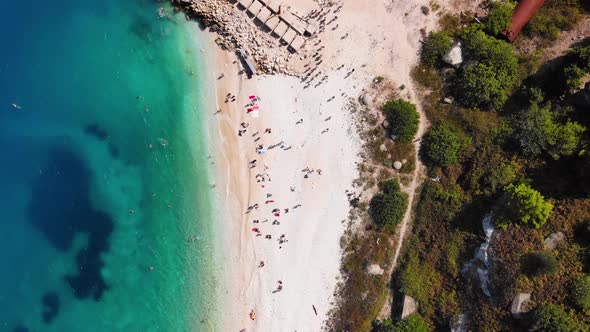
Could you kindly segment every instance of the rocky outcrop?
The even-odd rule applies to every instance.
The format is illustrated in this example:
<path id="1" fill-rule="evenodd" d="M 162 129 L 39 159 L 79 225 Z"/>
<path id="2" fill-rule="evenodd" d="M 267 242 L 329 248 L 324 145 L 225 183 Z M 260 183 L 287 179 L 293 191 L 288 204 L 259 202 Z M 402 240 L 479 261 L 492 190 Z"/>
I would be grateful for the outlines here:
<path id="1" fill-rule="evenodd" d="M 566 238 L 564 233 L 560 232 L 556 232 L 551 234 L 544 240 L 544 245 L 546 249 L 550 250 L 554 250 L 559 242 L 563 241 Z"/>
<path id="2" fill-rule="evenodd" d="M 463 63 L 462 51 L 460 42 L 456 42 L 451 48 L 448 53 L 443 56 L 443 60 L 444 62 L 457 68 Z"/>
<path id="3" fill-rule="evenodd" d="M 226 0 L 210 0 L 206 1 L 192 0 L 170 0 L 177 10 L 183 10 L 188 19 L 196 19 L 205 28 L 220 35 L 216 42 L 220 47 L 232 51 L 240 49 L 253 59 L 259 72 L 270 74 L 275 73 L 296 74 L 287 66 L 290 55 L 286 47 L 281 46 L 278 40 L 256 26 L 246 13 L 231 2 Z"/>
<path id="4" fill-rule="evenodd" d="M 417 310 L 417 306 L 418 306 L 415 300 L 411 297 L 407 295 L 404 296 L 402 311 L 401 316 L 402 319 L 416 312 Z"/>
<path id="5" fill-rule="evenodd" d="M 529 309 L 526 305 L 528 301 L 529 301 L 531 297 L 531 293 L 518 293 L 513 299 L 510 310 L 513 317 L 516 318 L 520 318 L 521 315 L 529 311 Z"/>

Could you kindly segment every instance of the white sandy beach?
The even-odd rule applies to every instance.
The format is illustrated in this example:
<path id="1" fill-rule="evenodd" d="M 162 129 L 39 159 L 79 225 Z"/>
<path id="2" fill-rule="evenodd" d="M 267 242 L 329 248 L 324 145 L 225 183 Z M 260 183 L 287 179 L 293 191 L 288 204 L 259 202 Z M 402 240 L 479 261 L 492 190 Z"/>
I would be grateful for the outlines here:
<path id="1" fill-rule="evenodd" d="M 338 16 L 319 37 L 308 39 L 306 49 L 308 58 L 321 46 L 322 64 L 317 68 L 328 78 L 318 87 L 314 87 L 319 78 L 307 89 L 299 78 L 282 75 L 246 77 L 238 74 L 239 66 L 234 55 L 220 49 L 211 41 L 206 50 L 214 77 L 223 73 L 223 78 L 216 80 L 216 98 L 221 112 L 214 115 L 215 109 L 210 109 L 210 138 L 213 144 L 214 195 L 221 208 L 215 221 L 219 226 L 219 270 L 224 276 L 219 285 L 222 315 L 218 331 L 320 331 L 330 309 L 336 284 L 340 275 L 341 252 L 340 243 L 350 208 L 345 190 L 353 190 L 352 183 L 358 176 L 357 165 L 361 144 L 354 128 L 352 117 L 345 105 L 358 97 L 376 76 L 384 76 L 397 83 L 408 86 L 405 98 L 414 98 L 409 73 L 417 58 L 421 27 L 429 31 L 438 18 L 433 14 L 426 16 L 420 12 L 420 5 L 428 5 L 427 1 L 400 1 L 393 3 L 355 0 L 345 3 L 337 14 L 328 14 L 327 19 Z M 258 109 L 248 115 L 246 105 L 250 95 L 259 96 Z M 308 0 L 296 3 L 301 10 L 318 9 L 315 2 Z M 224 102 L 228 93 L 236 96 L 236 102 Z M 260 143 L 266 152 L 258 155 L 256 147 Z M 249 124 L 240 138 L 241 123 Z M 315 171 L 305 179 L 305 167 Z M 265 177 L 265 182 L 257 182 L 257 173 Z M 280 217 L 273 216 L 273 209 L 280 209 Z M 246 214 L 247 208 L 255 204 L 259 206 Z M 255 321 L 249 318 L 252 309 L 256 315 Z M 295 54 L 292 59 L 297 62 L 302 54 Z M 282 290 L 277 292 L 278 281 L 282 281 Z M 251 160 L 256 160 L 255 167 L 249 168 Z M 252 228 L 258 228 L 261 235 L 257 236 Z M 287 242 L 278 241 L 283 233 Z M 265 133 L 265 128 L 271 128 L 272 133 Z M 259 267 L 260 261 L 264 261 L 264 267 Z M 273 225 L 274 219 L 281 223 Z"/>

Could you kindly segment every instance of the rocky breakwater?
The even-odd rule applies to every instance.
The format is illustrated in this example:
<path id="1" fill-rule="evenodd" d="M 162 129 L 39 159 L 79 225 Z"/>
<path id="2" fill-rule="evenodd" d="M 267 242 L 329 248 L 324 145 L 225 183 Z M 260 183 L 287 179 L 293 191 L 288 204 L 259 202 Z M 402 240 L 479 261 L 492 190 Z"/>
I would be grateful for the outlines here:
<path id="1" fill-rule="evenodd" d="M 196 19 L 206 29 L 219 35 L 215 42 L 222 48 L 230 51 L 241 50 L 251 57 L 260 73 L 269 74 L 281 73 L 296 76 L 300 75 L 287 62 L 297 60 L 296 55 L 289 53 L 286 47 L 282 46 L 277 39 L 272 37 L 270 33 L 263 31 L 262 27 L 257 26 L 252 18 L 229 1 L 225 0 L 170 0 L 173 6 L 178 10 L 184 11 L 188 19 Z"/>

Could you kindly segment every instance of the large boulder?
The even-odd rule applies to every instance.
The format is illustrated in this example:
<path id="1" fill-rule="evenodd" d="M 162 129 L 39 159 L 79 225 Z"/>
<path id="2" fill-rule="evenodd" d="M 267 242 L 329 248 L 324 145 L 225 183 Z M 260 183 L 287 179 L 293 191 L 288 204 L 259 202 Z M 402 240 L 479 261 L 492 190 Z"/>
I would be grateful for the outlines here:
<path id="1" fill-rule="evenodd" d="M 385 271 L 377 264 L 370 264 L 367 269 L 367 273 L 371 275 L 382 275 Z"/>
<path id="2" fill-rule="evenodd" d="M 456 42 L 451 48 L 448 53 L 443 56 L 443 60 L 444 62 L 457 68 L 463 63 L 462 51 L 460 42 Z"/>
<path id="3" fill-rule="evenodd" d="M 519 318 L 522 314 L 527 312 L 530 310 L 526 305 L 528 301 L 530 301 L 531 294 L 529 293 L 520 293 L 514 296 L 510 309 L 511 313 L 514 318 Z"/>
<path id="4" fill-rule="evenodd" d="M 417 306 L 418 306 L 415 300 L 411 297 L 407 295 L 404 296 L 402 311 L 401 316 L 402 319 L 409 315 L 414 314 L 417 310 Z"/>
<path id="5" fill-rule="evenodd" d="M 552 250 L 554 250 L 559 242 L 563 241 L 566 238 L 564 233 L 560 232 L 556 232 L 551 234 L 544 240 L 544 243 L 545 249 Z"/>

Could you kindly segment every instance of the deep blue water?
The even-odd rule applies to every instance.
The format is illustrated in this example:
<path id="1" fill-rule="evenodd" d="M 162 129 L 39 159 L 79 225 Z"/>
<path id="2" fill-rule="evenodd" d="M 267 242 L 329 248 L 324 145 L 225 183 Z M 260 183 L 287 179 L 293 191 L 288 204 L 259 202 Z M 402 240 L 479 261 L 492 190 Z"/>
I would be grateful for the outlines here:
<path id="1" fill-rule="evenodd" d="M 0 13 L 0 36 L 3 47 L 0 53 L 0 212 L 0 331 L 182 331 L 206 329 L 213 325 L 215 302 L 212 297 L 215 281 L 210 272 L 212 243 L 206 157 L 199 78 L 198 44 L 190 30 L 195 28 L 178 15 L 158 20 L 157 11 L 159 4 L 152 0 L 63 0 L 58 2 L 31 0 L 5 2 Z"/>

